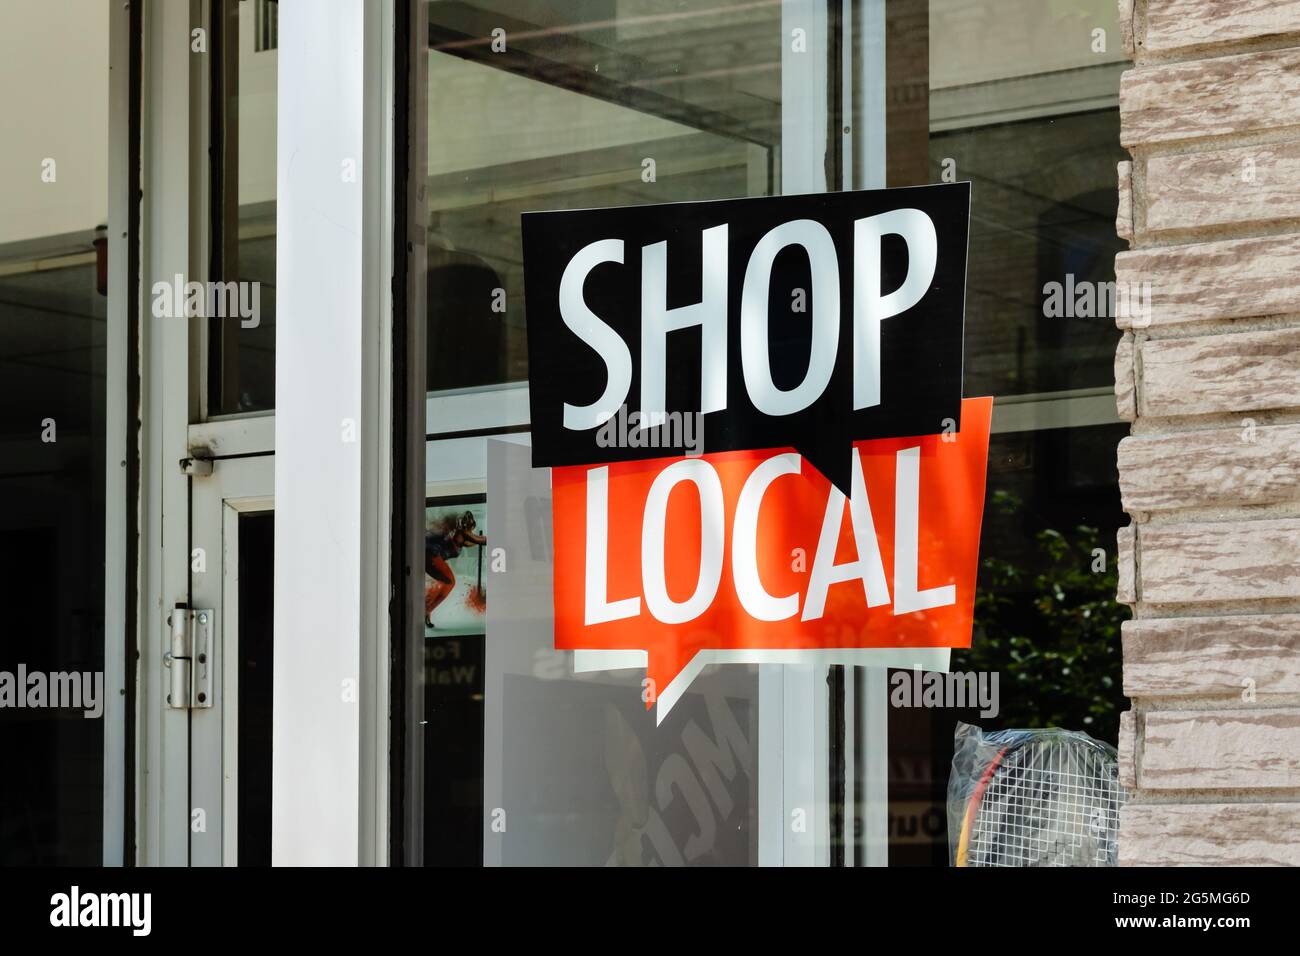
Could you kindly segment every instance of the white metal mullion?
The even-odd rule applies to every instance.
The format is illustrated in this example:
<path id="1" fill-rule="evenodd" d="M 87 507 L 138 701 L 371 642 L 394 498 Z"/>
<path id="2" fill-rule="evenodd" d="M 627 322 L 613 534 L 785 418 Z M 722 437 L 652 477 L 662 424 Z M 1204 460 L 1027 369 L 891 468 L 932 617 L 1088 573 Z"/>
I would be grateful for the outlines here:
<path id="1" fill-rule="evenodd" d="M 130 285 L 128 221 L 136 187 L 129 167 L 130 145 L 130 10 L 112 3 L 109 18 L 109 226 L 108 230 L 109 270 L 105 378 L 106 421 L 105 456 L 105 541 L 104 676 L 103 825 L 102 863 L 107 867 L 127 864 L 125 844 L 126 792 L 126 706 L 128 682 L 135 678 L 126 668 L 127 570 L 125 563 L 128 535 L 126 497 L 130 481 L 127 472 L 127 424 L 134 411 L 127 408 L 129 355 L 129 297 L 139 295 L 139 289 Z"/>
<path id="2" fill-rule="evenodd" d="M 762 774 L 759 789 L 760 832 L 765 834 L 781 827 L 784 866 L 826 864 L 829 850 L 828 796 L 826 664 L 807 665 L 763 665 L 762 671 L 779 668 L 782 689 L 779 697 L 763 694 L 775 678 L 769 675 L 760 683 L 760 764 L 777 758 L 781 763 L 779 792 L 773 775 Z M 825 158 L 827 148 L 840 149 L 840 143 L 828 143 L 827 90 L 829 57 L 841 53 L 829 50 L 828 7 L 824 0 L 783 0 L 781 23 L 782 62 L 781 187 L 782 194 L 821 193 L 827 190 Z M 780 708 L 780 737 L 764 736 L 764 731 L 775 726 L 774 709 Z M 796 31 L 801 31 L 802 46 L 795 46 Z"/>
<path id="3" fill-rule="evenodd" d="M 144 11 L 143 59 L 140 362 L 141 383 L 139 592 L 138 597 L 139 686 L 137 733 L 137 862 L 147 865 L 186 865 L 189 857 L 189 771 L 188 712 L 167 707 L 167 672 L 163 663 L 167 609 L 189 598 L 188 500 L 186 479 L 176 464 L 186 455 L 189 403 L 189 324 L 185 319 L 153 317 L 145 293 L 155 280 L 190 274 L 190 8 L 188 4 L 149 4 Z"/>
<path id="4" fill-rule="evenodd" d="M 391 171 L 383 145 L 383 91 L 367 80 L 367 70 L 383 71 L 384 23 L 392 24 L 391 0 L 380 9 L 362 0 L 286 0 L 280 4 L 277 142 L 276 543 L 272 849 L 274 863 L 354 865 L 382 860 L 375 834 L 386 825 L 386 802 L 368 775 L 387 772 L 386 762 L 375 753 L 375 712 L 385 701 L 387 673 L 376 664 L 385 632 L 378 623 L 376 582 L 387 567 L 385 426 L 389 410 L 384 328 L 390 326 L 389 271 L 382 275 L 391 233 L 391 206 L 383 205 Z"/>
<path id="5" fill-rule="evenodd" d="M 393 317 L 392 278 L 394 271 L 394 83 L 395 3 L 403 0 L 364 3 L 363 132 L 362 181 L 365 193 L 362 209 L 364 261 L 362 265 L 363 315 L 372 333 L 363 336 L 363 425 L 362 445 L 361 682 L 359 833 L 358 861 L 363 865 L 386 865 L 389 861 L 389 716 L 391 695 L 404 696 L 406 688 L 390 688 L 390 642 L 389 625 L 393 439 Z"/>
<path id="6" fill-rule="evenodd" d="M 886 121 L 885 0 L 861 0 L 855 39 L 859 46 L 859 73 L 853 86 L 851 124 L 859 130 L 854 170 L 854 183 L 859 188 L 882 188 L 886 186 Z M 866 667 L 863 674 L 862 699 L 857 702 L 857 733 L 861 735 L 862 766 L 857 769 L 863 780 L 862 797 L 862 857 L 855 861 L 860 865 L 885 867 L 888 863 L 888 698 L 887 670 L 882 667 Z"/>

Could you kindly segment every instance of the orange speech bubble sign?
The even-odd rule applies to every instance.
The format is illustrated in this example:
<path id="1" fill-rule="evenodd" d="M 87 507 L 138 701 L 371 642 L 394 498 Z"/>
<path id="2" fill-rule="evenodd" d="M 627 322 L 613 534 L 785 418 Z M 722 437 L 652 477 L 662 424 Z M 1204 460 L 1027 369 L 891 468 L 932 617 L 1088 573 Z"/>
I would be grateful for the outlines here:
<path id="1" fill-rule="evenodd" d="M 987 461 L 992 398 L 963 399 L 961 432 L 855 442 L 852 494 L 846 497 L 792 449 L 725 452 L 706 456 L 553 468 L 555 646 L 559 649 L 646 651 L 648 707 L 701 651 L 760 652 L 882 648 L 956 648 L 970 645 Z M 682 687 L 664 698 L 676 701 Z"/>

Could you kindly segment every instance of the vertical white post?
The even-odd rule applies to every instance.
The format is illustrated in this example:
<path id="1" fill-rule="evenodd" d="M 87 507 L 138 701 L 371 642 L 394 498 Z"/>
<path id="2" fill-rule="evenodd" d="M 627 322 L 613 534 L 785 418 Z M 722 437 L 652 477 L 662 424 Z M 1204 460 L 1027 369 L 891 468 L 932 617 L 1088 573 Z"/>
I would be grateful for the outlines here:
<path id="1" fill-rule="evenodd" d="M 859 865 L 884 867 L 888 865 L 888 691 L 887 668 L 879 666 L 864 667 L 862 700 L 858 702 L 859 732 L 862 738 L 863 765 L 859 770 L 863 778 L 863 854 Z"/>
<path id="2" fill-rule="evenodd" d="M 375 218 L 384 173 L 381 156 L 367 156 L 366 114 L 377 107 L 367 96 L 367 41 L 378 27 L 364 0 L 284 0 L 280 3 L 278 85 L 275 559 L 275 641 L 272 848 L 274 864 L 353 865 L 373 859 L 371 822 L 363 826 L 363 808 L 373 800 L 373 781 L 363 780 L 362 753 L 381 674 L 374 673 L 373 561 L 376 535 L 387 520 L 371 499 L 386 470 L 376 466 L 383 416 L 383 364 L 378 343 L 391 323 L 374 288 L 373 242 L 380 240 Z"/>
<path id="3" fill-rule="evenodd" d="M 108 692 L 104 699 L 104 867 L 125 865 L 126 730 L 126 415 L 127 346 L 130 270 L 127 266 L 127 222 L 131 209 L 130 134 L 130 10 L 114 6 L 108 17 L 108 335 L 105 341 L 104 380 L 105 384 L 104 521 L 104 687 Z"/>
<path id="4" fill-rule="evenodd" d="M 824 0 L 782 0 L 782 100 L 781 189 L 784 194 L 817 193 L 826 191 L 825 157 L 827 148 L 827 81 L 829 60 L 827 7 Z"/>
<path id="5" fill-rule="evenodd" d="M 139 301 L 139 290 L 130 284 L 128 220 L 138 186 L 130 167 L 130 10 L 114 4 L 109 12 L 109 220 L 108 225 L 109 277 L 105 375 L 106 416 L 105 465 L 105 590 L 104 708 L 103 837 L 102 860 L 104 866 L 124 866 L 125 861 L 126 727 L 127 682 L 125 629 L 127 620 L 127 490 L 129 486 L 127 442 L 128 402 L 129 303 L 133 295 Z"/>
<path id="6" fill-rule="evenodd" d="M 859 132 L 854 160 L 854 185 L 858 188 L 882 188 L 886 186 L 886 101 L 885 0 L 862 0 L 856 29 L 861 52 L 860 66 L 851 108 L 851 123 Z M 861 684 L 863 695 L 856 708 L 857 732 L 861 737 L 862 766 L 856 771 L 862 776 L 863 854 L 858 865 L 888 866 L 888 693 L 887 672 L 884 667 L 866 667 Z M 846 830 L 851 833 L 853 827 L 846 822 Z"/>
<path id="7" fill-rule="evenodd" d="M 760 672 L 759 725 L 760 757 L 759 804 L 760 864 L 796 866 L 824 864 L 828 858 L 828 797 L 826 665 L 763 665 Z M 823 0 L 782 0 L 782 88 L 781 193 L 820 193 L 826 190 L 828 43 L 827 7 Z"/>
<path id="8" fill-rule="evenodd" d="M 189 861 L 189 718 L 186 711 L 166 706 L 169 672 L 163 664 L 168 636 L 166 617 L 176 602 L 189 599 L 188 487 L 176 463 L 187 454 L 190 384 L 187 349 L 202 320 L 152 316 L 150 308 L 152 282 L 192 272 L 190 166 L 190 8 L 184 4 L 149 4 L 143 12 L 144 47 L 142 157 L 140 364 L 140 500 L 138 636 L 139 670 L 136 740 L 138 796 L 137 862 L 143 865 L 185 866 Z"/>
<path id="9" fill-rule="evenodd" d="M 882 188 L 886 186 L 886 99 L 885 0 L 861 0 L 855 32 L 859 51 L 859 70 L 853 97 L 852 124 L 858 133 L 854 158 L 854 188 Z"/>

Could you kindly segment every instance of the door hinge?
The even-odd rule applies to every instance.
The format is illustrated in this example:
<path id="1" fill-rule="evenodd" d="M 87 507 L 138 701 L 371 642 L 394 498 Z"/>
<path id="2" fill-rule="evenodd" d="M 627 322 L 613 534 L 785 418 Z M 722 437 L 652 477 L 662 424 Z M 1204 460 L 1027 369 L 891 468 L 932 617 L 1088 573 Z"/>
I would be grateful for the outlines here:
<path id="1" fill-rule="evenodd" d="M 167 703 L 172 709 L 212 708 L 212 693 L 214 612 L 210 609 L 192 609 L 179 603 L 168 615 L 169 648 L 164 655 L 164 665 L 169 671 Z"/>

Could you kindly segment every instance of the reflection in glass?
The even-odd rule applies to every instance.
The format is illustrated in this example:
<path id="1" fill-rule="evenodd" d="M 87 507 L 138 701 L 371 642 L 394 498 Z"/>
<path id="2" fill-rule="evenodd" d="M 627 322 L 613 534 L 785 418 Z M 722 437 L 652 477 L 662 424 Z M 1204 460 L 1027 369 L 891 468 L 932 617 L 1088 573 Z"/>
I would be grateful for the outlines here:
<path id="1" fill-rule="evenodd" d="M 428 389 L 440 391 L 527 381 L 520 216 L 525 211 L 757 196 L 776 191 L 780 126 L 781 5 L 774 0 L 742 4 L 580 1 L 543 4 L 438 2 L 429 6 L 428 102 Z M 512 446 L 488 448 L 485 562 L 498 546 L 511 563 L 509 577 L 487 575 L 486 635 L 459 634 L 442 604 L 435 608 L 425 650 L 425 862 L 578 864 L 753 863 L 757 856 L 757 680 L 752 668 L 710 669 L 659 727 L 640 697 L 640 669 L 575 674 L 573 653 L 556 651 L 550 638 L 550 492 Z M 467 839 L 464 826 L 477 826 L 481 839 Z"/>
<path id="2" fill-rule="evenodd" d="M 1115 234 L 1115 165 L 1126 155 L 1119 145 L 1118 86 L 1122 64 L 1115 5 L 1107 0 L 1044 4 L 1039 0 L 906 0 L 888 5 L 888 170 L 890 185 L 969 180 L 973 187 L 966 302 L 965 394 L 997 396 L 1111 392 L 1117 332 L 1112 312 L 1054 314 L 1044 303 L 1051 285 L 1105 292 L 1121 242 Z M 955 724 L 960 720 L 991 728 L 1061 725 L 1114 742 L 1122 699 L 1118 632 L 1127 610 L 1115 602 L 1114 533 L 1124 519 L 1118 496 L 1114 448 L 1128 427 L 1113 425 L 992 435 L 972 647 L 952 654 L 951 670 L 999 675 L 998 716 L 981 716 L 977 708 L 889 708 L 889 864 L 947 866 L 945 803 Z M 1094 571 L 1097 548 L 1107 555 L 1105 570 Z M 928 129 L 928 151 L 917 143 L 919 129 Z"/>
<path id="3" fill-rule="evenodd" d="M 1127 156 L 1119 145 L 1118 86 L 1123 63 L 1115 3 L 1103 0 L 1043 4 L 1042 0 L 929 0 L 929 181 L 968 180 L 973 183 L 967 299 L 966 394 L 1003 396 L 1112 387 L 1114 350 L 1119 339 L 1112 313 L 1055 315 L 1045 304 L 1045 285 L 1094 289 L 1113 280 L 1113 257 L 1123 245 L 1115 233 L 1115 164 Z M 906 23 L 896 42 L 915 44 L 921 23 Z"/>
<path id="4" fill-rule="evenodd" d="M 527 379 L 519 215 L 525 211 L 766 195 L 772 191 L 780 129 L 780 4 L 772 0 L 747 4 L 741 21 L 730 4 L 714 0 L 682 9 L 678 4 L 581 2 L 549 5 L 443 2 L 430 4 L 429 103 L 428 388 L 439 391 Z"/>
<path id="5" fill-rule="evenodd" d="M 4 141 L 0 157 L 0 355 L 0 601 L 4 624 L 0 637 L 0 865 L 99 865 L 102 857 L 103 757 L 103 715 L 104 603 L 105 356 L 107 297 L 103 234 L 108 208 L 108 6 L 99 2 L 0 4 L 0 90 L 4 90 Z M 52 705 L 73 703 L 69 678 L 93 696 L 98 674 L 98 716 L 82 694 L 81 707 Z"/>
<path id="6" fill-rule="evenodd" d="M 208 414 L 217 415 L 262 411 L 274 408 L 276 287 L 275 255 L 278 4 L 272 0 L 218 0 L 214 3 L 211 58 L 212 88 L 213 195 L 210 275 L 214 280 L 258 283 L 258 312 L 254 321 L 209 318 L 208 385 Z"/>
<path id="7" fill-rule="evenodd" d="M 1114 353 L 1119 335 L 1110 308 L 1054 311 L 1046 306 L 1045 288 L 1056 282 L 1065 292 L 1114 281 L 1114 254 L 1124 246 L 1115 233 L 1116 193 L 1113 168 L 1120 157 L 1118 111 L 1108 110 L 933 133 L 931 140 L 931 166 L 937 179 L 945 158 L 955 158 L 961 178 L 972 180 L 972 215 L 967 283 L 965 389 L 967 395 L 1038 393 L 1112 386 Z"/>

